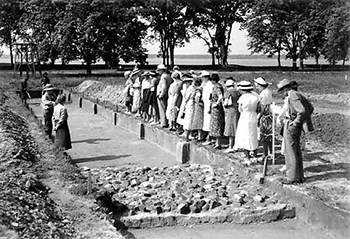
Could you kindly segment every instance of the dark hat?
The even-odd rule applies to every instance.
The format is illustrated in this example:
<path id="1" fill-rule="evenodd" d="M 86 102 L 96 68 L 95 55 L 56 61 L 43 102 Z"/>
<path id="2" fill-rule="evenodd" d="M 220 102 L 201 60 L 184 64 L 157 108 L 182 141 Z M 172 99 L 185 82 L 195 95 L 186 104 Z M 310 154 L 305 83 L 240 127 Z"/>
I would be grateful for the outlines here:
<path id="1" fill-rule="evenodd" d="M 293 80 L 293 81 L 289 79 L 284 79 L 282 80 L 277 84 L 278 89 L 278 93 L 279 92 L 286 87 L 291 86 L 295 86 L 299 84 L 297 82 Z"/>
<path id="2" fill-rule="evenodd" d="M 211 76 L 210 80 L 212 81 L 219 82 L 220 80 L 219 75 L 217 73 L 213 73 Z"/>

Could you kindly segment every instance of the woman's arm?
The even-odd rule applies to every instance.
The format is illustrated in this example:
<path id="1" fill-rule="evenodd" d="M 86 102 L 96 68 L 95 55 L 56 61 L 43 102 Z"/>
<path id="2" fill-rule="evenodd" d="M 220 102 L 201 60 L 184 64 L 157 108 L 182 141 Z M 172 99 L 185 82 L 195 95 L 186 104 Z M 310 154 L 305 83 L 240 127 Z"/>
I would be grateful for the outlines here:
<path id="1" fill-rule="evenodd" d="M 60 127 L 66 122 L 67 122 L 68 117 L 67 110 L 64 106 L 62 109 L 61 107 L 59 114 L 59 118 L 54 120 L 57 120 L 57 122 L 55 121 L 56 122 L 54 130 L 56 130 Z"/>

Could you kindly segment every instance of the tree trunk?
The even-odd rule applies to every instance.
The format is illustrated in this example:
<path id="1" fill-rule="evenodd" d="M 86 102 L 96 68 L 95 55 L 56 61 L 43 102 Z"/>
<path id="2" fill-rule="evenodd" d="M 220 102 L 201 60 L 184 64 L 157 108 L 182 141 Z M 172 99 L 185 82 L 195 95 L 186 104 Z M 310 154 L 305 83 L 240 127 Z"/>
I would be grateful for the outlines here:
<path id="1" fill-rule="evenodd" d="M 170 67 L 173 68 L 175 64 L 174 59 L 174 53 L 175 45 L 175 41 L 172 40 L 174 39 L 169 39 L 170 42 L 169 42 L 168 46 L 170 62 Z"/>
<path id="2" fill-rule="evenodd" d="M 279 49 L 278 51 L 278 67 L 280 71 L 281 69 L 281 54 Z"/>
<path id="3" fill-rule="evenodd" d="M 87 74 L 90 75 L 92 74 L 92 63 L 89 57 L 86 61 L 87 66 L 86 71 L 87 69 Z"/>
<path id="4" fill-rule="evenodd" d="M 215 66 L 215 52 L 213 52 L 215 51 L 211 52 L 212 62 L 212 66 Z"/>
<path id="5" fill-rule="evenodd" d="M 10 39 L 9 47 L 10 51 L 10 55 L 11 67 L 13 68 L 14 67 L 13 52 L 12 53 L 13 49 L 13 44 L 11 36 L 9 39 Z"/>
<path id="6" fill-rule="evenodd" d="M 295 56 L 293 56 L 292 61 L 293 61 L 292 66 L 292 70 L 295 71 L 297 70 L 297 57 Z"/>
<path id="7" fill-rule="evenodd" d="M 304 62 L 302 58 L 300 58 L 300 68 L 303 69 L 304 69 Z"/>

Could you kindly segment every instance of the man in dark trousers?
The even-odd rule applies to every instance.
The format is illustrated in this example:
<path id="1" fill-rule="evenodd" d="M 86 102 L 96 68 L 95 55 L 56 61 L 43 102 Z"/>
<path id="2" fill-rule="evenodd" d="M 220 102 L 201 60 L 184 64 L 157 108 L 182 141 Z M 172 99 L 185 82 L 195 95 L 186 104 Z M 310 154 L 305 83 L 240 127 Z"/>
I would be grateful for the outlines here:
<path id="1" fill-rule="evenodd" d="M 302 131 L 308 132 L 313 130 L 313 126 L 311 120 L 311 115 L 314 109 L 308 99 L 296 90 L 295 85 L 296 82 L 288 79 L 284 79 L 277 84 L 278 92 L 282 92 L 287 98 L 288 105 L 287 114 L 283 126 L 283 135 L 285 146 L 285 151 L 286 171 L 287 179 L 282 181 L 283 184 L 290 184 L 303 183 L 305 179 L 304 178 L 302 155 L 300 144 L 300 138 Z"/>
<path id="2" fill-rule="evenodd" d="M 160 119 L 161 127 L 166 128 L 169 126 L 167 116 L 166 118 L 166 114 L 168 95 L 168 90 L 172 81 L 171 77 L 167 70 L 166 66 L 163 64 L 161 64 L 157 66 L 157 71 L 160 76 L 160 79 L 157 88 L 157 97 L 158 107 Z"/>
<path id="3" fill-rule="evenodd" d="M 56 96 L 54 92 L 54 88 L 51 84 L 47 84 L 43 89 L 44 95 L 43 93 L 41 105 L 44 110 L 43 119 L 44 117 L 44 130 L 46 134 L 50 139 L 52 136 L 52 131 L 53 127 L 52 120 L 53 112 L 56 99 Z"/>

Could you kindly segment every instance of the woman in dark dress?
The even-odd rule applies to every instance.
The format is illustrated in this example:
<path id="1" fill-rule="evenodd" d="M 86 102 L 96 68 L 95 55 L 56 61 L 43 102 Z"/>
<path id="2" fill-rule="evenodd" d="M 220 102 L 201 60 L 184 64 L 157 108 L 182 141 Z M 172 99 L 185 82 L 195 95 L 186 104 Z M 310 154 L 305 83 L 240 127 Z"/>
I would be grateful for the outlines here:
<path id="1" fill-rule="evenodd" d="M 211 100 L 211 109 L 210 128 L 209 135 L 215 138 L 216 139 L 216 143 L 214 147 L 216 149 L 220 149 L 221 147 L 219 139 L 223 136 L 225 124 L 224 111 L 222 100 L 223 100 L 223 88 L 219 82 L 220 80 L 219 75 L 214 73 L 211 77 L 211 81 L 213 85 L 212 95 Z"/>
<path id="2" fill-rule="evenodd" d="M 55 139 L 55 146 L 59 148 L 63 148 L 67 150 L 72 148 L 71 141 L 70 133 L 68 125 L 68 115 L 67 110 L 64 104 L 66 101 L 66 96 L 67 95 L 63 94 L 58 96 L 56 101 L 56 105 L 54 108 L 53 118 L 54 122 L 54 131 L 56 132 Z"/>

